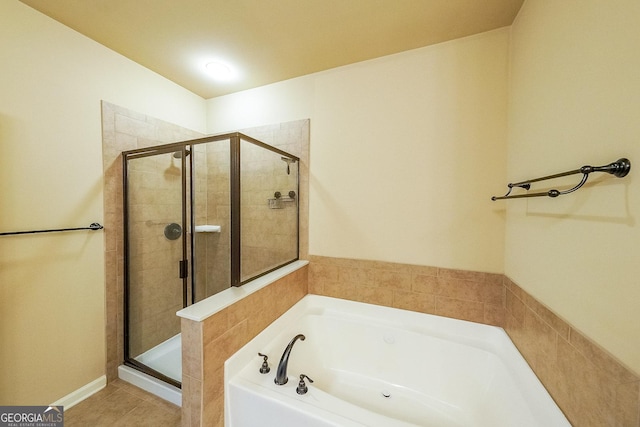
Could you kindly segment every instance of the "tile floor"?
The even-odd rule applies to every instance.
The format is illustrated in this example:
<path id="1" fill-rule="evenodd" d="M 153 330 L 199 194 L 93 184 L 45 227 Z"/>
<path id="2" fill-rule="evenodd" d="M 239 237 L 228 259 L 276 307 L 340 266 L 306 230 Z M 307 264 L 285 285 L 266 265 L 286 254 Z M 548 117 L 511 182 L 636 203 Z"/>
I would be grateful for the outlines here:
<path id="1" fill-rule="evenodd" d="M 104 427 L 108 426 L 135 427 L 151 426 L 156 427 L 173 427 L 181 425 L 181 408 L 121 380 L 117 379 L 111 382 L 102 390 L 80 403 L 65 411 L 64 416 L 64 427 Z"/>

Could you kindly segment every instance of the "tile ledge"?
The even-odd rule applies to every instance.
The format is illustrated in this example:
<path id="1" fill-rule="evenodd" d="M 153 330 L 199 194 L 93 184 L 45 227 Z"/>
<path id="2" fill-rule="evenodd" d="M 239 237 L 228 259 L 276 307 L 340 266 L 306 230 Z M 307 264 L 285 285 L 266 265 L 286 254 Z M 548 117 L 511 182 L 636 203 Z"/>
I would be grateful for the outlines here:
<path id="1" fill-rule="evenodd" d="M 200 322 L 246 297 L 293 272 L 299 270 L 310 262 L 306 260 L 298 260 L 243 285 L 239 287 L 232 287 L 178 311 L 176 315 L 182 318 Z"/>

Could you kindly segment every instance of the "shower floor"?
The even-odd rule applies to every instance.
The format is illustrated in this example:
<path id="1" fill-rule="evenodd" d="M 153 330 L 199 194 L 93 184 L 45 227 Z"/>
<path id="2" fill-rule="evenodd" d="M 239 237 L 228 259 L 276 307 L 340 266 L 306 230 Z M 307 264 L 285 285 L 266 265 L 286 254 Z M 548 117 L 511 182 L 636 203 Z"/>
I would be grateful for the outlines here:
<path id="1" fill-rule="evenodd" d="M 135 358 L 138 361 L 163 374 L 179 382 L 182 382 L 182 370 L 181 347 L 181 334 L 178 334 L 163 342 Z"/>

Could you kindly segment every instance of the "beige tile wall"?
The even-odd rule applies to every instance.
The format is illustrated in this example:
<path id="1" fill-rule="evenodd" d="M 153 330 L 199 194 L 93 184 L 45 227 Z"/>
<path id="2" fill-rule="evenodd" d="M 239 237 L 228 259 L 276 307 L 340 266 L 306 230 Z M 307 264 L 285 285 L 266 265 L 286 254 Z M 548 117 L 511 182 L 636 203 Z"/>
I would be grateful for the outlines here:
<path id="1" fill-rule="evenodd" d="M 503 275 L 396 263 L 315 256 L 310 256 L 309 288 L 311 293 L 439 315 L 494 325 L 502 326 L 504 321 L 504 296 Z"/>

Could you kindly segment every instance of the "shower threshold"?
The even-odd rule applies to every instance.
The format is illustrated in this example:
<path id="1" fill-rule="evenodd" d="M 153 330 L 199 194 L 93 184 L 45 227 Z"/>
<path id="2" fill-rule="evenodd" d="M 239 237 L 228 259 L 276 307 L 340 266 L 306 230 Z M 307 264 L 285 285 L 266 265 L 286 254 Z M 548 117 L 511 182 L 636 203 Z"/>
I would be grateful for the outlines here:
<path id="1" fill-rule="evenodd" d="M 169 339 L 135 358 L 135 360 L 172 379 L 181 382 L 182 378 L 181 349 L 181 335 L 177 334 Z M 122 380 L 130 383 L 176 405 L 181 406 L 182 398 L 182 394 L 180 389 L 159 379 L 126 365 L 122 365 L 118 367 L 118 377 Z"/>
<path id="2" fill-rule="evenodd" d="M 118 367 L 118 378 L 142 389 L 178 406 L 182 406 L 182 391 L 176 387 L 124 364 Z"/>

